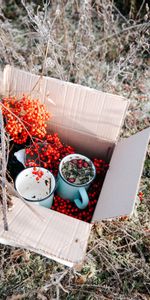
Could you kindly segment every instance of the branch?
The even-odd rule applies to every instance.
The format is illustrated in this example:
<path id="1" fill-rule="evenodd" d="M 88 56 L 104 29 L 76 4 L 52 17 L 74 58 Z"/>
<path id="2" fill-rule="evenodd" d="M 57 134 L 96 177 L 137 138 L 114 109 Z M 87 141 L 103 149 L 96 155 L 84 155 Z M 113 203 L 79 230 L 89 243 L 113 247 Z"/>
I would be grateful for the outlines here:
<path id="1" fill-rule="evenodd" d="M 112 38 L 123 33 L 127 31 L 129 31 L 133 29 L 142 27 L 146 26 L 149 27 L 150 25 L 148 22 L 143 22 L 145 23 L 136 24 L 129 26 L 126 28 L 122 29 L 122 30 L 110 35 L 106 37 L 101 39 L 100 42 L 100 43 Z"/>
<path id="2" fill-rule="evenodd" d="M 2 177 L 1 183 L 2 191 L 2 208 L 3 216 L 4 226 L 4 230 L 8 231 L 7 213 L 7 200 L 6 183 L 6 155 L 5 138 L 5 132 L 3 119 L 2 112 L 0 109 L 0 123 L 1 139 L 2 159 L 1 159 Z"/>

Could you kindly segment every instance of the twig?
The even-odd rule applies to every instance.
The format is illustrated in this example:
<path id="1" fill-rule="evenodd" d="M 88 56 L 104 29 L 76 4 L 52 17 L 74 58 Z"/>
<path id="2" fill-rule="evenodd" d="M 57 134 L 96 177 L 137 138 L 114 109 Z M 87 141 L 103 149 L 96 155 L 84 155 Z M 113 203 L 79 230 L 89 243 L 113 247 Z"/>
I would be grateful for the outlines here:
<path id="1" fill-rule="evenodd" d="M 43 291 L 47 291 L 50 287 L 54 285 L 55 286 L 60 286 L 60 288 L 62 288 L 61 281 L 68 273 L 69 271 L 69 269 L 65 270 L 64 273 L 63 271 L 61 275 L 59 274 L 53 275 L 53 277 L 50 283 L 46 284 L 42 289 Z M 68 292 L 68 291 L 63 288 L 64 291 L 67 292 Z M 60 275 L 60 277 L 56 277 L 58 276 Z"/>
<path id="2" fill-rule="evenodd" d="M 48 55 L 49 45 L 50 35 L 49 35 L 46 48 L 45 53 L 43 64 L 42 69 L 41 76 L 43 77 L 45 69 L 46 61 Z"/>
<path id="3" fill-rule="evenodd" d="M 137 13 L 136 18 L 140 15 L 140 13 L 145 3 L 145 0 L 143 0 L 143 1 Z"/>
<path id="4" fill-rule="evenodd" d="M 0 110 L 0 120 L 1 140 L 2 158 L 1 164 L 2 170 L 2 179 L 1 183 L 2 189 L 2 210 L 3 214 L 4 230 L 7 231 L 8 231 L 7 213 L 7 200 L 6 183 L 6 160 L 5 143 L 5 134 L 3 118 L 1 108 Z"/>
<path id="5" fill-rule="evenodd" d="M 148 26 L 149 28 L 150 24 L 147 22 L 143 22 L 145 23 L 136 24 L 123 29 L 123 30 L 117 32 L 108 36 L 103 38 L 99 41 L 100 43 L 105 41 L 106 40 L 110 39 L 116 36 L 117 35 L 119 35 L 127 31 L 129 31 L 133 29 L 143 27 L 141 26 L 145 27 L 143 26 Z"/>
<path id="6" fill-rule="evenodd" d="M 47 46 L 46 47 L 44 59 L 42 67 L 42 71 L 40 75 L 40 76 L 37 81 L 34 85 L 30 92 L 30 94 L 33 92 L 36 87 L 43 77 L 45 68 L 46 61 L 48 53 L 49 47 L 49 43 L 50 35 L 47 42 Z"/>
<path id="7" fill-rule="evenodd" d="M 114 8 L 122 18 L 126 23 L 129 23 L 128 19 L 124 16 L 116 6 L 112 3 L 112 5 Z"/>

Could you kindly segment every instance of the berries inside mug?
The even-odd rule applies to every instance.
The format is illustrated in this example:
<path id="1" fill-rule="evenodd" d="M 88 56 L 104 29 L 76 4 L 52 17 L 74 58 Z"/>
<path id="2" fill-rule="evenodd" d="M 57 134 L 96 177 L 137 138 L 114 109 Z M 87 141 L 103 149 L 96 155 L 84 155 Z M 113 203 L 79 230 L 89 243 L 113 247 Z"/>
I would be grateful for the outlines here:
<path id="1" fill-rule="evenodd" d="M 92 165 L 93 164 L 89 161 L 88 163 L 85 159 L 81 159 L 81 158 L 79 159 L 74 159 L 64 162 L 61 169 L 62 174 L 65 179 L 69 182 L 76 185 L 80 185 L 88 183 L 92 179 L 94 175 L 94 171 Z"/>

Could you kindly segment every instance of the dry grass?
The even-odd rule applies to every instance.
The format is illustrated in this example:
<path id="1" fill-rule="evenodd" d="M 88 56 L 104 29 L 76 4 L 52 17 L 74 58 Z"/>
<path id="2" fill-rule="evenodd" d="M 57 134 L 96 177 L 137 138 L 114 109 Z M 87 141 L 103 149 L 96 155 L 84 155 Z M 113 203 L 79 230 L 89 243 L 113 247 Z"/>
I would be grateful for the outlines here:
<path id="1" fill-rule="evenodd" d="M 120 94 L 132 100 L 122 134 L 126 136 L 150 125 L 149 85 L 148 84 L 150 63 L 148 38 L 149 34 L 149 10 L 147 1 L 142 1 L 137 10 L 134 6 L 135 1 L 130 1 L 131 5 L 128 14 L 124 14 L 118 10 L 120 6 L 115 6 L 111 0 L 101 0 L 97 1 L 83 0 L 44 1 L 41 6 L 35 5 L 33 1 L 15 1 L 1 1 L 0 16 L 0 57 L 1 67 L 8 63 L 21 67 L 36 73 L 40 73 L 67 80 L 114 93 Z M 77 270 L 67 268 L 53 261 L 28 251 L 1 245 L 0 259 L 1 263 L 0 299 L 39 299 L 43 300 L 50 299 L 89 299 L 146 300 L 150 300 L 150 259 L 149 255 L 150 247 L 149 209 L 150 205 L 150 157 L 148 154 L 140 187 L 144 194 L 144 201 L 139 205 L 131 219 L 102 222 L 95 225 L 91 234 L 88 247 L 88 251 L 82 266 Z"/>

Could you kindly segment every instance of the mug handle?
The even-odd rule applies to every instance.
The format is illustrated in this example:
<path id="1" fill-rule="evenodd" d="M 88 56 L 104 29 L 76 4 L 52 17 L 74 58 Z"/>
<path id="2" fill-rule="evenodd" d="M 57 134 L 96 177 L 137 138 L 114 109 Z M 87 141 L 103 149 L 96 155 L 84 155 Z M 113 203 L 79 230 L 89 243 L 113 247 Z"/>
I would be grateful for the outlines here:
<path id="1" fill-rule="evenodd" d="M 74 201 L 76 205 L 79 209 L 83 209 L 88 205 L 89 201 L 88 195 L 84 187 L 80 187 L 79 190 L 79 194 L 80 192 L 81 199 L 74 199 Z"/>

